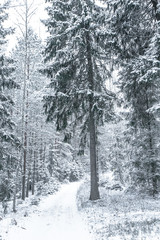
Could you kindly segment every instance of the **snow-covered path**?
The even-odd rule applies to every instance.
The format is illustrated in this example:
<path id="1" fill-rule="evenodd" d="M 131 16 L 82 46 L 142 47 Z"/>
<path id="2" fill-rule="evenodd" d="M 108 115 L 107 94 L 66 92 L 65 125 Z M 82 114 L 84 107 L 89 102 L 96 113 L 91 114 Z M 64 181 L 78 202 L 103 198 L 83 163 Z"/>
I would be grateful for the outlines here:
<path id="1" fill-rule="evenodd" d="M 76 240 L 91 240 L 92 238 L 86 226 L 78 212 L 76 204 L 76 194 L 79 187 L 81 183 L 70 183 L 72 184 L 64 185 L 57 194 L 46 197 L 40 204 L 38 210 L 38 214 L 33 213 L 31 216 L 26 217 L 24 223 L 23 221 L 10 229 L 5 240 Z"/>

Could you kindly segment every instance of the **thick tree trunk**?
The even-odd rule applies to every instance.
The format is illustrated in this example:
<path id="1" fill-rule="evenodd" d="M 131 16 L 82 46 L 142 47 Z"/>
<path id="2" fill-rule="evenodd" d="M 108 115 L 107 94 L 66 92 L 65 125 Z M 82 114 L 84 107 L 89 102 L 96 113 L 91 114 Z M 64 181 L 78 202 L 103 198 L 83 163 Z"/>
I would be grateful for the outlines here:
<path id="1" fill-rule="evenodd" d="M 154 152 L 153 141 L 152 133 L 151 130 L 151 126 L 150 122 L 148 122 L 149 136 L 149 144 L 150 148 L 151 168 L 152 185 L 153 187 L 153 198 L 158 192 L 157 187 L 158 189 L 157 180 L 156 173 L 157 171 L 156 160 Z"/>
<path id="2" fill-rule="evenodd" d="M 94 95 L 93 97 L 94 91 L 93 67 L 92 64 L 91 53 L 90 38 L 89 33 L 90 32 L 86 31 L 86 42 L 87 52 L 88 70 L 88 78 L 90 94 L 89 97 L 89 124 L 90 142 L 90 163 L 91 181 L 90 200 L 96 200 L 100 198 L 100 196 L 98 186 L 98 181 L 97 166 L 96 147 L 96 140 L 95 121 L 93 108 L 94 104 Z"/>
<path id="3" fill-rule="evenodd" d="M 160 3 L 160 0 L 151 0 L 151 2 L 153 6 L 156 16 L 156 20 L 159 21 L 160 21 L 160 12 L 158 8 Z"/>
<path id="4" fill-rule="evenodd" d="M 90 124 L 89 128 L 90 134 L 90 162 L 91 180 L 91 187 L 90 196 L 90 200 L 96 200 L 100 198 L 98 187 L 98 180 L 97 165 L 96 148 L 96 138 L 95 127 L 94 116 L 91 106 L 92 108 L 92 104 L 90 104 Z"/>
<path id="5" fill-rule="evenodd" d="M 153 125 L 152 116 L 151 118 L 150 113 L 148 113 L 148 128 L 149 142 L 150 162 L 151 160 L 150 168 L 152 183 L 153 192 L 153 196 L 155 196 L 158 192 L 157 178 L 156 175 L 157 169 L 156 158 L 154 148 L 154 143 L 153 139 L 154 139 L 152 135 L 152 123 Z M 150 107 L 149 100 L 147 95 L 146 93 L 146 97 L 147 111 Z"/>

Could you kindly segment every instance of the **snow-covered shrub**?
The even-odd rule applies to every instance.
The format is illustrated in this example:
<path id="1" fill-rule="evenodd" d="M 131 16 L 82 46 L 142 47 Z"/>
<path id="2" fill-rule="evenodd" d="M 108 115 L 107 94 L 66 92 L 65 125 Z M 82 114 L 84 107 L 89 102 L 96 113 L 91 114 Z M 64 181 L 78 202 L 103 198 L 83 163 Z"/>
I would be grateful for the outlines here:
<path id="1" fill-rule="evenodd" d="M 40 199 L 36 197 L 35 197 L 31 199 L 31 205 L 35 205 L 36 207 L 39 203 Z"/>
<path id="2" fill-rule="evenodd" d="M 11 221 L 11 225 L 17 225 L 17 222 L 15 218 L 12 218 Z"/>
<path id="3" fill-rule="evenodd" d="M 103 173 L 100 177 L 99 186 L 102 187 L 106 187 L 111 185 L 112 182 L 113 184 L 114 175 L 113 177 L 113 172 L 109 172 L 109 171 L 105 173 Z"/>
<path id="4" fill-rule="evenodd" d="M 38 195 L 42 195 L 44 196 L 48 194 L 52 194 L 58 190 L 60 186 L 60 185 L 57 179 L 52 177 L 48 182 L 44 183 L 43 181 L 39 181 L 36 185 L 36 194 Z"/>
<path id="5" fill-rule="evenodd" d="M 12 191 L 12 187 L 10 182 L 6 175 L 1 171 L 0 176 L 1 174 L 0 183 L 0 201 L 3 201 L 5 199 L 10 199 L 10 198 Z"/>
<path id="6" fill-rule="evenodd" d="M 60 182 L 68 181 L 71 182 L 77 181 L 81 179 L 83 175 L 83 170 L 81 168 L 76 162 L 73 161 L 67 162 L 67 160 L 65 164 L 60 167 L 62 168 L 57 168 L 56 177 Z"/>

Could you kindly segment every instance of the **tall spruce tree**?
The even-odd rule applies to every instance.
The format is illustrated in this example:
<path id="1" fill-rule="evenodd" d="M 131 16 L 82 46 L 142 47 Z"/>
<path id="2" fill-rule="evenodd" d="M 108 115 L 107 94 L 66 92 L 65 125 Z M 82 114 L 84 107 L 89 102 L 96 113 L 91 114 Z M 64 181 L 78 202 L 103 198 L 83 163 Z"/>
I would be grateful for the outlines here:
<path id="1" fill-rule="evenodd" d="M 15 123 L 13 121 L 11 116 L 12 112 L 13 101 L 11 97 L 10 89 L 18 87 L 13 78 L 14 67 L 13 60 L 10 58 L 5 56 L 5 52 L 6 36 L 12 33 L 11 29 L 4 28 L 3 23 L 8 17 L 6 11 L 8 7 L 8 3 L 7 3 L 3 5 L 0 4 L 0 190 L 1 188 L 0 195 L 0 200 L 4 200 L 5 198 L 9 198 L 12 191 L 12 187 L 11 183 L 12 179 L 11 176 L 15 168 L 15 164 L 16 154 L 13 153 L 14 146 L 19 143 L 18 139 L 15 137 L 14 130 Z"/>
<path id="2" fill-rule="evenodd" d="M 114 43 L 112 46 L 116 55 L 117 64 L 121 66 L 121 70 L 119 73 L 119 85 L 126 101 L 126 105 L 130 108 L 130 112 L 128 116 L 130 129 L 130 134 L 132 131 L 132 139 L 131 143 L 134 147 L 134 154 L 132 154 L 132 162 L 136 170 L 131 173 L 134 185 L 141 185 L 144 189 L 150 191 L 154 196 L 158 190 L 158 186 L 157 182 L 159 177 L 159 162 L 157 153 L 158 151 L 156 122 L 154 114 L 149 110 L 155 105 L 159 98 L 159 85 L 158 81 L 159 71 L 159 61 L 157 56 L 158 52 L 157 45 L 158 47 L 158 39 L 153 43 L 154 36 L 157 31 L 156 26 L 155 19 L 158 19 L 158 4 L 154 5 L 153 3 L 158 1 L 138 1 L 140 0 L 132 1 L 131 0 L 123 1 L 118 0 L 111 3 L 113 14 L 111 22 Z"/>
<path id="3" fill-rule="evenodd" d="M 45 109 L 48 121 L 56 120 L 57 130 L 65 130 L 63 129 L 74 127 L 81 124 L 81 146 L 85 146 L 87 138 L 87 134 L 89 131 L 90 153 L 91 189 L 90 196 L 90 200 L 94 200 L 100 198 L 98 187 L 97 167 L 96 144 L 97 133 L 96 128 L 98 124 L 103 123 L 103 121 L 112 117 L 112 112 L 111 108 L 113 96 L 110 92 L 106 90 L 105 82 L 107 78 L 108 72 L 106 67 L 107 61 L 107 54 L 105 51 L 107 42 L 105 38 L 106 32 L 105 27 L 105 15 L 103 9 L 99 7 L 91 0 L 71 0 L 73 1 L 64 0 L 60 1 L 56 0 L 47 9 L 49 17 L 45 22 L 45 24 L 50 34 L 45 51 L 45 61 L 48 64 L 45 70 L 46 73 L 51 80 L 50 87 L 52 90 L 50 96 L 45 97 Z"/>

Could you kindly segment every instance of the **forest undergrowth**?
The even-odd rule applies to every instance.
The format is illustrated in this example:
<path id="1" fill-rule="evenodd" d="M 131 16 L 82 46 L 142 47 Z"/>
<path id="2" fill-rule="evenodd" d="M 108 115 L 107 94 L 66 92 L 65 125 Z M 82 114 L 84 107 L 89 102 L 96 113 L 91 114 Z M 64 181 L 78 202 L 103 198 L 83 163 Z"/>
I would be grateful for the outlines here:
<path id="1" fill-rule="evenodd" d="M 155 198 L 134 193 L 128 193 L 124 190 L 117 189 L 117 190 L 109 188 L 104 184 L 100 187 L 101 199 L 94 201 L 88 201 L 89 191 L 89 183 L 85 182 L 80 188 L 77 197 L 77 202 L 80 213 L 81 212 L 82 216 L 85 221 L 89 226 L 90 232 L 95 236 L 95 240 L 156 240 L 160 239 L 160 201 L 159 197 Z"/>

